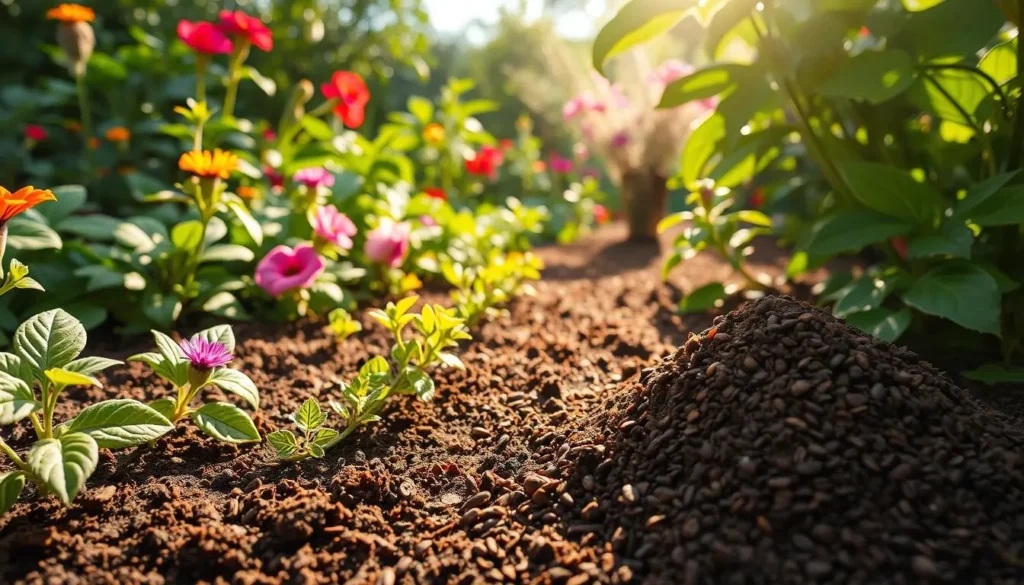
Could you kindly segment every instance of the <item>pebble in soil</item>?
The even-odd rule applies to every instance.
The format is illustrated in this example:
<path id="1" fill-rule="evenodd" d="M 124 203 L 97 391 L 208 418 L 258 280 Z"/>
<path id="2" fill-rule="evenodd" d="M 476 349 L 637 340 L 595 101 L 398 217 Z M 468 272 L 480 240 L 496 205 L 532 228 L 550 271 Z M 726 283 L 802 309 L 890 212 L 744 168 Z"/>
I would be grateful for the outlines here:
<path id="1" fill-rule="evenodd" d="M 606 414 L 596 416 L 597 439 L 566 441 L 561 452 L 577 450 L 581 456 L 562 461 L 561 472 L 574 475 L 567 492 L 577 504 L 575 526 L 588 542 L 609 542 L 621 561 L 650 583 L 721 584 L 772 583 L 1024 583 L 1024 430 L 1006 416 L 982 405 L 913 353 L 862 334 L 821 310 L 785 297 L 766 297 L 718 320 L 715 328 L 694 339 L 608 401 Z"/>

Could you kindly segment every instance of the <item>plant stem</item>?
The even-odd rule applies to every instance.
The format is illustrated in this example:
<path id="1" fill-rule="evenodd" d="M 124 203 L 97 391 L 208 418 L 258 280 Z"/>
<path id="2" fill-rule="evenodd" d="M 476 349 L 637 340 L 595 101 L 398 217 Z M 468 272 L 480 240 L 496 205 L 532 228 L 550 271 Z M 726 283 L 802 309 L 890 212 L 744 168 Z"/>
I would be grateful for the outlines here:
<path id="1" fill-rule="evenodd" d="M 80 111 L 81 125 L 86 168 L 86 175 L 91 178 L 93 162 L 92 148 L 90 142 L 92 135 L 91 113 L 89 96 L 84 73 L 77 75 L 76 80 L 77 93 Z"/>
<path id="2" fill-rule="evenodd" d="M 209 56 L 202 54 L 196 54 L 196 100 L 199 102 L 206 102 L 206 74 L 210 59 Z"/>
<path id="3" fill-rule="evenodd" d="M 27 474 L 31 475 L 31 471 L 29 467 L 20 457 L 17 453 L 0 438 L 0 451 L 7 455 L 18 468 Z"/>
<path id="4" fill-rule="evenodd" d="M 238 88 L 241 80 L 241 72 L 242 66 L 247 58 L 249 53 L 249 45 L 247 41 L 239 41 L 236 51 L 232 56 L 227 86 L 222 115 L 224 119 L 231 119 L 236 105 Z"/>

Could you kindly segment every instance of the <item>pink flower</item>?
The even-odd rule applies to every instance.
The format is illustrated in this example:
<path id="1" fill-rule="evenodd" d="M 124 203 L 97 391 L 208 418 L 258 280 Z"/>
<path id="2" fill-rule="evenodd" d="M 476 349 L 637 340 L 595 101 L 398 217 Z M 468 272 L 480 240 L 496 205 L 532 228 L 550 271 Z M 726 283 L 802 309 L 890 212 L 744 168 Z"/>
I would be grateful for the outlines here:
<path id="1" fill-rule="evenodd" d="M 315 233 L 319 238 L 336 246 L 341 249 L 348 250 L 353 247 L 352 237 L 357 233 L 357 228 L 350 218 L 343 214 L 333 205 L 317 207 L 311 223 Z"/>
<path id="2" fill-rule="evenodd" d="M 257 267 L 255 277 L 256 284 L 262 288 L 273 297 L 277 297 L 283 293 L 291 290 L 309 288 L 325 269 L 324 263 L 311 244 L 307 243 L 298 244 L 294 249 L 284 245 L 276 246 L 261 260 Z"/>
<path id="3" fill-rule="evenodd" d="M 182 340 L 179 345 L 189 362 L 192 368 L 202 371 L 208 371 L 228 364 L 234 358 L 223 344 L 203 339 L 198 336 L 190 340 Z"/>
<path id="4" fill-rule="evenodd" d="M 567 174 L 573 172 L 573 164 L 572 160 L 562 157 L 556 153 L 552 153 L 550 158 L 549 167 L 552 172 L 558 174 Z"/>
<path id="5" fill-rule="evenodd" d="M 615 134 L 611 139 L 611 143 L 613 147 L 620 148 L 626 146 L 630 142 L 630 138 L 628 132 L 624 131 L 620 131 Z"/>
<path id="6" fill-rule="evenodd" d="M 410 227 L 408 223 L 397 223 L 384 217 L 377 228 L 368 233 L 365 248 L 365 252 L 370 261 L 385 264 L 394 267 L 400 266 L 404 260 L 409 248 Z"/>
<path id="7" fill-rule="evenodd" d="M 569 100 L 563 107 L 563 119 L 567 121 L 585 112 L 589 111 L 606 112 L 607 106 L 603 101 L 599 100 L 590 92 L 584 92 Z"/>
<path id="8" fill-rule="evenodd" d="M 29 124 L 24 127 L 24 133 L 26 138 L 33 141 L 38 142 L 46 140 L 48 136 L 47 131 L 41 125 Z"/>
<path id="9" fill-rule="evenodd" d="M 322 167 L 312 167 L 299 170 L 293 175 L 293 180 L 306 186 L 307 188 L 312 189 L 319 187 L 331 188 L 335 182 L 335 177 L 326 169 Z"/>
<path id="10" fill-rule="evenodd" d="M 438 224 L 436 220 L 432 217 L 428 215 L 423 215 L 419 217 L 420 223 L 425 227 L 431 228 L 432 227 L 436 227 Z"/>
<path id="11" fill-rule="evenodd" d="M 209 22 L 193 22 L 186 20 L 181 20 L 178 25 L 177 32 L 179 38 L 195 51 L 199 53 L 212 55 L 217 54 L 225 54 L 233 52 L 233 43 L 217 26 Z"/>
<path id="12" fill-rule="evenodd" d="M 655 83 L 668 86 L 671 82 L 694 73 L 694 67 L 677 59 L 671 59 L 661 64 L 651 75 L 648 80 L 651 83 Z"/>
<path id="13" fill-rule="evenodd" d="M 273 47 L 273 40 L 271 31 L 259 18 L 248 15 L 241 11 L 230 11 L 224 10 L 219 13 L 219 27 L 222 32 L 241 40 L 246 40 L 262 51 L 269 52 Z"/>

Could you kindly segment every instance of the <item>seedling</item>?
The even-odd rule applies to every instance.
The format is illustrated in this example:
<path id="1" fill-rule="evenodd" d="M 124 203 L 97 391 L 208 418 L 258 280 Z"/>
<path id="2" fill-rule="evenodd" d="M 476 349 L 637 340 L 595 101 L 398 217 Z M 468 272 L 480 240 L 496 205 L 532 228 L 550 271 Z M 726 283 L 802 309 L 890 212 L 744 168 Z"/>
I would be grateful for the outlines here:
<path id="1" fill-rule="evenodd" d="M 352 316 L 349 312 L 341 308 L 333 309 L 329 314 L 329 321 L 330 327 L 337 340 L 342 341 L 354 334 L 362 330 L 362 325 L 356 320 Z"/>
<path id="2" fill-rule="evenodd" d="M 150 404 L 173 424 L 189 416 L 197 426 L 212 438 L 229 443 L 260 442 L 260 436 L 251 418 L 241 408 L 226 402 L 208 402 L 195 409 L 192 405 L 202 389 L 211 383 L 226 392 L 239 396 L 254 409 L 258 409 L 260 402 L 258 390 L 250 378 L 240 371 L 225 366 L 233 359 L 232 352 L 235 347 L 235 338 L 230 326 L 222 325 L 201 331 L 189 339 L 178 343 L 163 333 L 152 331 L 159 351 L 134 355 L 127 360 L 146 363 L 160 376 L 173 384 L 176 390 L 175 397 L 158 399 Z"/>
<path id="3" fill-rule="evenodd" d="M 27 481 L 34 483 L 41 495 L 53 495 L 68 506 L 97 467 L 99 448 L 117 449 L 138 445 L 158 438 L 174 428 L 169 420 L 155 409 L 133 400 L 109 400 L 83 409 L 76 418 L 54 427 L 54 412 L 64 390 L 71 386 L 102 386 L 94 375 L 107 368 L 122 362 L 100 357 L 77 358 L 86 345 L 86 331 L 80 322 L 63 310 L 56 309 L 33 316 L 18 328 L 13 339 L 13 353 L 0 353 L 0 425 L 8 425 L 29 419 L 38 439 L 23 458 L 0 438 L 0 449 L 17 467 L 16 471 L 0 473 L 0 514 L 5 513 L 18 498 Z"/>
<path id="4" fill-rule="evenodd" d="M 325 455 L 325 450 L 340 440 L 338 431 L 323 426 L 329 415 L 322 410 L 317 400 L 313 398 L 308 398 L 291 418 L 302 435 L 298 437 L 289 430 L 277 431 L 268 435 L 267 440 L 275 450 L 279 459 L 293 461 L 299 461 L 310 457 L 321 458 Z"/>
<path id="5" fill-rule="evenodd" d="M 459 316 L 464 319 L 467 327 L 474 327 L 483 317 L 494 318 L 499 312 L 498 306 L 524 291 L 527 280 L 539 280 L 543 263 L 531 252 L 522 253 L 515 252 L 508 254 L 492 254 L 488 263 L 480 268 L 465 268 L 460 264 L 450 261 L 442 264 L 442 272 L 448 282 L 454 287 L 451 296 Z"/>

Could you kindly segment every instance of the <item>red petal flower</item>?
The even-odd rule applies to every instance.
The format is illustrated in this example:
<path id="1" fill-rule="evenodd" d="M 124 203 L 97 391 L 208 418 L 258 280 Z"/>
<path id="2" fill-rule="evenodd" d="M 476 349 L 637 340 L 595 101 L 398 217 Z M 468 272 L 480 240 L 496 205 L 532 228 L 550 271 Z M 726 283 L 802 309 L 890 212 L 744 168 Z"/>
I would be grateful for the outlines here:
<path id="1" fill-rule="evenodd" d="M 263 51 L 268 52 L 273 49 L 273 40 L 271 31 L 259 18 L 251 16 L 241 11 L 229 11 L 225 10 L 220 12 L 218 26 L 222 32 L 233 37 L 246 39 L 254 46 Z"/>
<path id="2" fill-rule="evenodd" d="M 36 142 L 40 142 L 46 140 L 48 136 L 47 131 L 42 126 L 31 124 L 24 126 L 25 137 Z"/>
<path id="3" fill-rule="evenodd" d="M 325 98 L 339 100 L 333 111 L 348 128 L 359 128 L 365 120 L 365 107 L 370 98 L 369 90 L 361 76 L 356 73 L 348 71 L 339 71 L 334 73 L 330 82 L 322 85 L 321 90 Z"/>
<path id="4" fill-rule="evenodd" d="M 471 174 L 482 176 L 487 176 L 494 180 L 497 169 L 503 162 L 505 154 L 499 149 L 489 146 L 485 146 L 471 158 L 467 158 L 465 162 L 465 169 Z"/>
<path id="5" fill-rule="evenodd" d="M 750 205 L 755 209 L 759 209 L 763 207 L 765 203 L 765 196 L 763 187 L 755 187 L 751 194 L 750 201 Z"/>
<path id="6" fill-rule="evenodd" d="M 906 260 L 908 256 L 908 246 L 905 238 L 901 236 L 891 238 L 890 243 L 894 249 L 901 259 Z"/>
<path id="7" fill-rule="evenodd" d="M 447 201 L 447 196 L 443 188 L 436 187 L 423 187 L 423 193 L 432 198 L 437 199 L 444 201 Z"/>
<path id="8" fill-rule="evenodd" d="M 178 25 L 177 30 L 178 37 L 196 52 L 210 55 L 231 53 L 233 49 L 233 43 L 217 26 L 209 22 L 193 22 L 186 20 L 181 20 Z"/>

